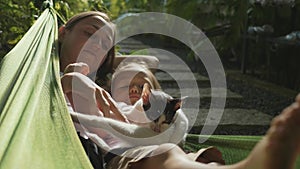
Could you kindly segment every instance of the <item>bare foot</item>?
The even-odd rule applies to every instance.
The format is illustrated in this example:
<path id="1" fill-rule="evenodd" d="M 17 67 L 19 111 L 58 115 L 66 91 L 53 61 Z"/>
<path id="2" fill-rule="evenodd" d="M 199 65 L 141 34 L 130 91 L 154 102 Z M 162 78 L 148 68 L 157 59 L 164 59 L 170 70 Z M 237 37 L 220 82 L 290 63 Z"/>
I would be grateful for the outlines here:
<path id="1" fill-rule="evenodd" d="M 297 95 L 296 102 L 291 105 L 282 111 L 283 112 L 272 121 L 271 126 L 266 135 L 256 146 L 250 155 L 245 161 L 245 166 L 242 168 L 265 169 L 293 169 L 295 164 L 296 159 L 300 152 L 300 95 Z"/>

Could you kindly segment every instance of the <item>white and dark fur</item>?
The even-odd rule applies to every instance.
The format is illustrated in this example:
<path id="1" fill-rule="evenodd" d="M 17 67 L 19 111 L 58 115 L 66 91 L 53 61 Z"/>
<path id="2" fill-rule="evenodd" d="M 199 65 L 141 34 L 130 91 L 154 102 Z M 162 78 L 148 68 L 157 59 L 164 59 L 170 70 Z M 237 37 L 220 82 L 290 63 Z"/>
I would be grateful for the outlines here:
<path id="1" fill-rule="evenodd" d="M 166 130 L 175 122 L 177 115 L 177 110 L 181 107 L 182 99 L 178 98 L 173 98 L 167 94 L 161 91 L 159 91 L 151 90 L 151 93 L 148 106 L 144 106 L 145 113 L 149 120 L 151 120 L 149 127 L 153 130 L 160 133 Z"/>

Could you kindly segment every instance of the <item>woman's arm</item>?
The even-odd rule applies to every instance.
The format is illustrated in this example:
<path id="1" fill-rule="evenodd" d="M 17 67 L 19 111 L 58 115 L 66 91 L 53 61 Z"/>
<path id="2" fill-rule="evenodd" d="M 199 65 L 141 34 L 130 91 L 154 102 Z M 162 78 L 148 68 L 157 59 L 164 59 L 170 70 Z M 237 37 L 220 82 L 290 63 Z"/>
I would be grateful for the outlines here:
<path id="1" fill-rule="evenodd" d="M 132 139 L 137 138 L 145 138 L 154 136 L 158 134 L 149 128 L 147 127 L 142 127 L 134 124 L 124 123 L 126 122 L 116 121 L 118 120 L 103 117 L 99 117 L 90 115 L 83 114 L 76 112 L 71 112 L 70 115 L 71 113 L 72 120 L 83 125 L 83 126 L 96 128 L 103 129 L 125 141 L 130 141 L 130 138 L 129 140 L 123 137 L 132 137 Z"/>
<path id="2" fill-rule="evenodd" d="M 93 127 L 106 130 L 108 133 L 112 134 L 121 140 L 131 144 L 132 146 L 147 145 L 158 145 L 169 142 L 170 136 L 174 131 L 169 129 L 164 132 L 160 133 L 158 133 L 147 127 L 144 127 L 133 124 L 126 123 L 112 119 L 101 117 L 94 116 L 78 113 L 73 112 L 71 115 L 73 120 L 78 122 L 84 126 L 88 128 Z"/>
<path id="3" fill-rule="evenodd" d="M 90 79 L 86 76 L 80 73 L 76 72 L 66 73 L 61 79 L 63 91 L 69 98 L 72 105 L 75 110 L 84 113 L 92 115 L 109 117 L 110 118 L 114 118 L 118 120 L 127 122 L 126 118 L 118 109 L 115 102 L 110 95 L 110 94 L 96 84 Z"/>

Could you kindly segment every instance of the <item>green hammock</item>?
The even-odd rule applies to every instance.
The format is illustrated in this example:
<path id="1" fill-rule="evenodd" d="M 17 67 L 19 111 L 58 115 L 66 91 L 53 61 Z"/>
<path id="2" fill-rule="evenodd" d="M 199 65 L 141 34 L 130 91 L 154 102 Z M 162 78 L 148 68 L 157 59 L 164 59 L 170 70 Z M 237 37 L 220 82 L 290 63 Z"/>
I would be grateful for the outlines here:
<path id="1" fill-rule="evenodd" d="M 0 168 L 8 169 L 15 168 L 51 168 L 55 169 L 62 168 L 93 168 L 85 154 L 72 123 L 66 105 L 60 84 L 59 75 L 59 64 L 54 44 L 57 38 L 57 20 L 56 15 L 53 9 L 47 8 L 23 38 L 3 59 L 0 70 L 0 84 L 1 88 L 0 95 L 0 125 L 0 133 L 1 137 L 0 142 Z"/>
<path id="2" fill-rule="evenodd" d="M 235 136 L 221 135 L 205 136 L 201 135 L 189 134 L 185 143 L 184 148 L 189 151 L 193 151 L 210 146 L 214 146 L 219 148 L 218 149 L 223 153 L 223 156 L 226 162 L 226 164 L 232 164 L 242 160 L 245 159 L 252 149 L 261 138 L 261 136 Z M 198 142 L 199 138 L 208 140 L 204 142 L 206 143 L 199 144 Z"/>
<path id="3" fill-rule="evenodd" d="M 246 158 L 250 152 L 256 144 L 262 137 L 263 136 L 242 136 L 224 135 L 220 135 L 206 136 L 189 134 L 185 145 L 184 148 L 190 151 L 195 151 L 201 148 L 207 147 L 210 146 L 214 146 L 218 148 L 222 153 L 225 160 L 226 164 L 232 164 L 240 161 Z M 300 157 L 297 158 L 295 169 L 299 169 L 300 167 Z M 199 144 L 198 142 L 199 138 L 206 139 L 205 143 Z"/>
<path id="4" fill-rule="evenodd" d="M 52 169 L 65 168 L 92 168 L 92 167 L 82 147 L 70 118 L 60 84 L 59 75 L 59 63 L 55 46 L 57 38 L 57 23 L 56 12 L 50 7 L 43 12 L 43 13 L 23 38 L 3 59 L 0 65 L 0 84 L 1 88 L 0 95 L 0 133 L 1 137 L 0 142 L 0 168 L 8 169 L 15 168 L 27 168 L 34 169 L 47 168 Z M 249 136 L 212 136 L 203 144 L 198 144 L 198 137 L 207 137 L 189 134 L 187 138 L 185 149 L 193 151 L 198 150 L 199 148 L 213 145 L 219 148 L 224 155 L 225 159 L 228 164 L 237 162 L 245 158 L 253 147 L 261 137 Z"/>

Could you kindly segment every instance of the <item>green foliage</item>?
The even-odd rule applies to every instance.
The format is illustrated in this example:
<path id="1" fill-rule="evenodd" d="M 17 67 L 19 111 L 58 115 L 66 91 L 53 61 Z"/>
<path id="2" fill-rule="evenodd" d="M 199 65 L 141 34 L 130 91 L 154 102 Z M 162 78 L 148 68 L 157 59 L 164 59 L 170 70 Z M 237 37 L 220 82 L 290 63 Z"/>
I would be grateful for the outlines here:
<path id="1" fill-rule="evenodd" d="M 44 1 L 42 0 L 25 0 L 21 1 L 9 0 L 2 0 L 0 3 L 0 10 L 1 8 L 0 16 L 1 20 L 0 21 L 0 59 L 12 49 L 28 30 L 32 25 L 44 9 L 43 5 Z M 63 1 L 54 1 L 54 7 L 58 12 L 61 19 L 60 21 L 62 25 L 65 19 L 66 20 L 75 14 L 81 12 L 90 10 L 94 10 L 107 11 L 107 9 L 105 8 L 102 0 L 65 0 Z"/>
<path id="2" fill-rule="evenodd" d="M 297 66 L 293 63 L 299 63 L 299 47 L 295 44 L 287 44 L 279 42 L 275 43 L 277 37 L 284 37 L 289 34 L 293 31 L 300 31 L 300 21 L 299 23 L 300 15 L 300 2 L 299 0 L 292 6 L 289 4 L 275 5 L 271 5 L 251 4 L 248 16 L 249 20 L 248 25 L 251 26 L 261 26 L 266 24 L 271 25 L 274 29 L 274 33 L 270 35 L 266 36 L 254 36 L 250 39 L 248 39 L 248 43 L 247 58 L 246 63 L 248 68 L 254 75 L 263 79 L 271 81 L 281 85 L 292 89 L 299 90 L 300 83 L 299 81 L 300 77 L 300 73 L 297 69 Z"/>
<path id="3" fill-rule="evenodd" d="M 208 32 L 217 27 L 221 27 L 230 24 L 231 26 L 228 32 L 223 32 L 223 37 L 210 38 L 216 47 L 220 50 L 225 50 L 234 45 L 238 43 L 241 35 L 241 33 L 244 28 L 245 21 L 247 13 L 248 5 L 242 0 L 192 0 L 188 1 L 182 0 L 169 0 L 167 6 L 167 12 L 183 18 L 189 21 L 205 32 Z"/>
<path id="4" fill-rule="evenodd" d="M 34 2 L 26 0 L 22 1 L 18 1 L 2 0 L 0 3 L 0 10 L 1 8 L 0 16 L 1 20 L 0 21 L 0 44 L 1 48 L 0 53 L 0 59 L 19 41 L 29 28 L 34 22 L 38 14 L 38 9 L 34 6 Z"/>
<path id="5" fill-rule="evenodd" d="M 150 53 L 148 49 L 140 49 L 142 50 L 138 50 L 131 52 L 131 55 L 149 55 Z"/>
<path id="6" fill-rule="evenodd" d="M 194 24 L 208 35 L 210 40 L 216 48 L 221 57 L 225 57 L 235 55 L 238 64 L 241 59 L 242 53 L 243 35 L 249 26 L 261 26 L 265 24 L 271 25 L 274 29 L 273 37 L 283 36 L 295 30 L 300 30 L 300 0 L 296 0 L 293 6 L 286 4 L 275 5 L 254 3 L 254 0 L 157 0 L 66 0 L 54 1 L 54 7 L 58 12 L 61 18 L 61 23 L 77 13 L 90 10 L 106 11 L 114 20 L 122 15 L 128 13 L 151 12 L 164 12 L 178 16 L 187 20 Z M 40 14 L 43 9 L 43 0 L 26 0 L 22 1 L 8 0 L 2 0 L 0 3 L 0 59 L 18 42 Z M 263 72 L 267 69 L 274 71 L 274 65 L 283 69 L 280 65 L 283 64 L 281 53 L 291 53 L 290 56 L 298 55 L 290 51 L 288 47 L 284 48 L 280 48 L 280 52 L 270 53 L 270 45 L 264 42 L 255 40 L 250 40 L 248 44 L 248 67 L 254 70 L 264 69 Z M 167 39 L 169 45 L 175 42 Z M 187 56 L 193 58 L 193 52 Z M 268 60 L 269 55 L 273 60 Z"/>
<path id="7" fill-rule="evenodd" d="M 104 4 L 111 13 L 112 18 L 115 19 L 121 15 L 126 13 L 135 12 L 133 13 L 140 12 L 163 12 L 164 7 L 163 4 L 164 1 L 162 0 L 138 0 L 140 1 L 134 0 L 103 0 Z"/>

